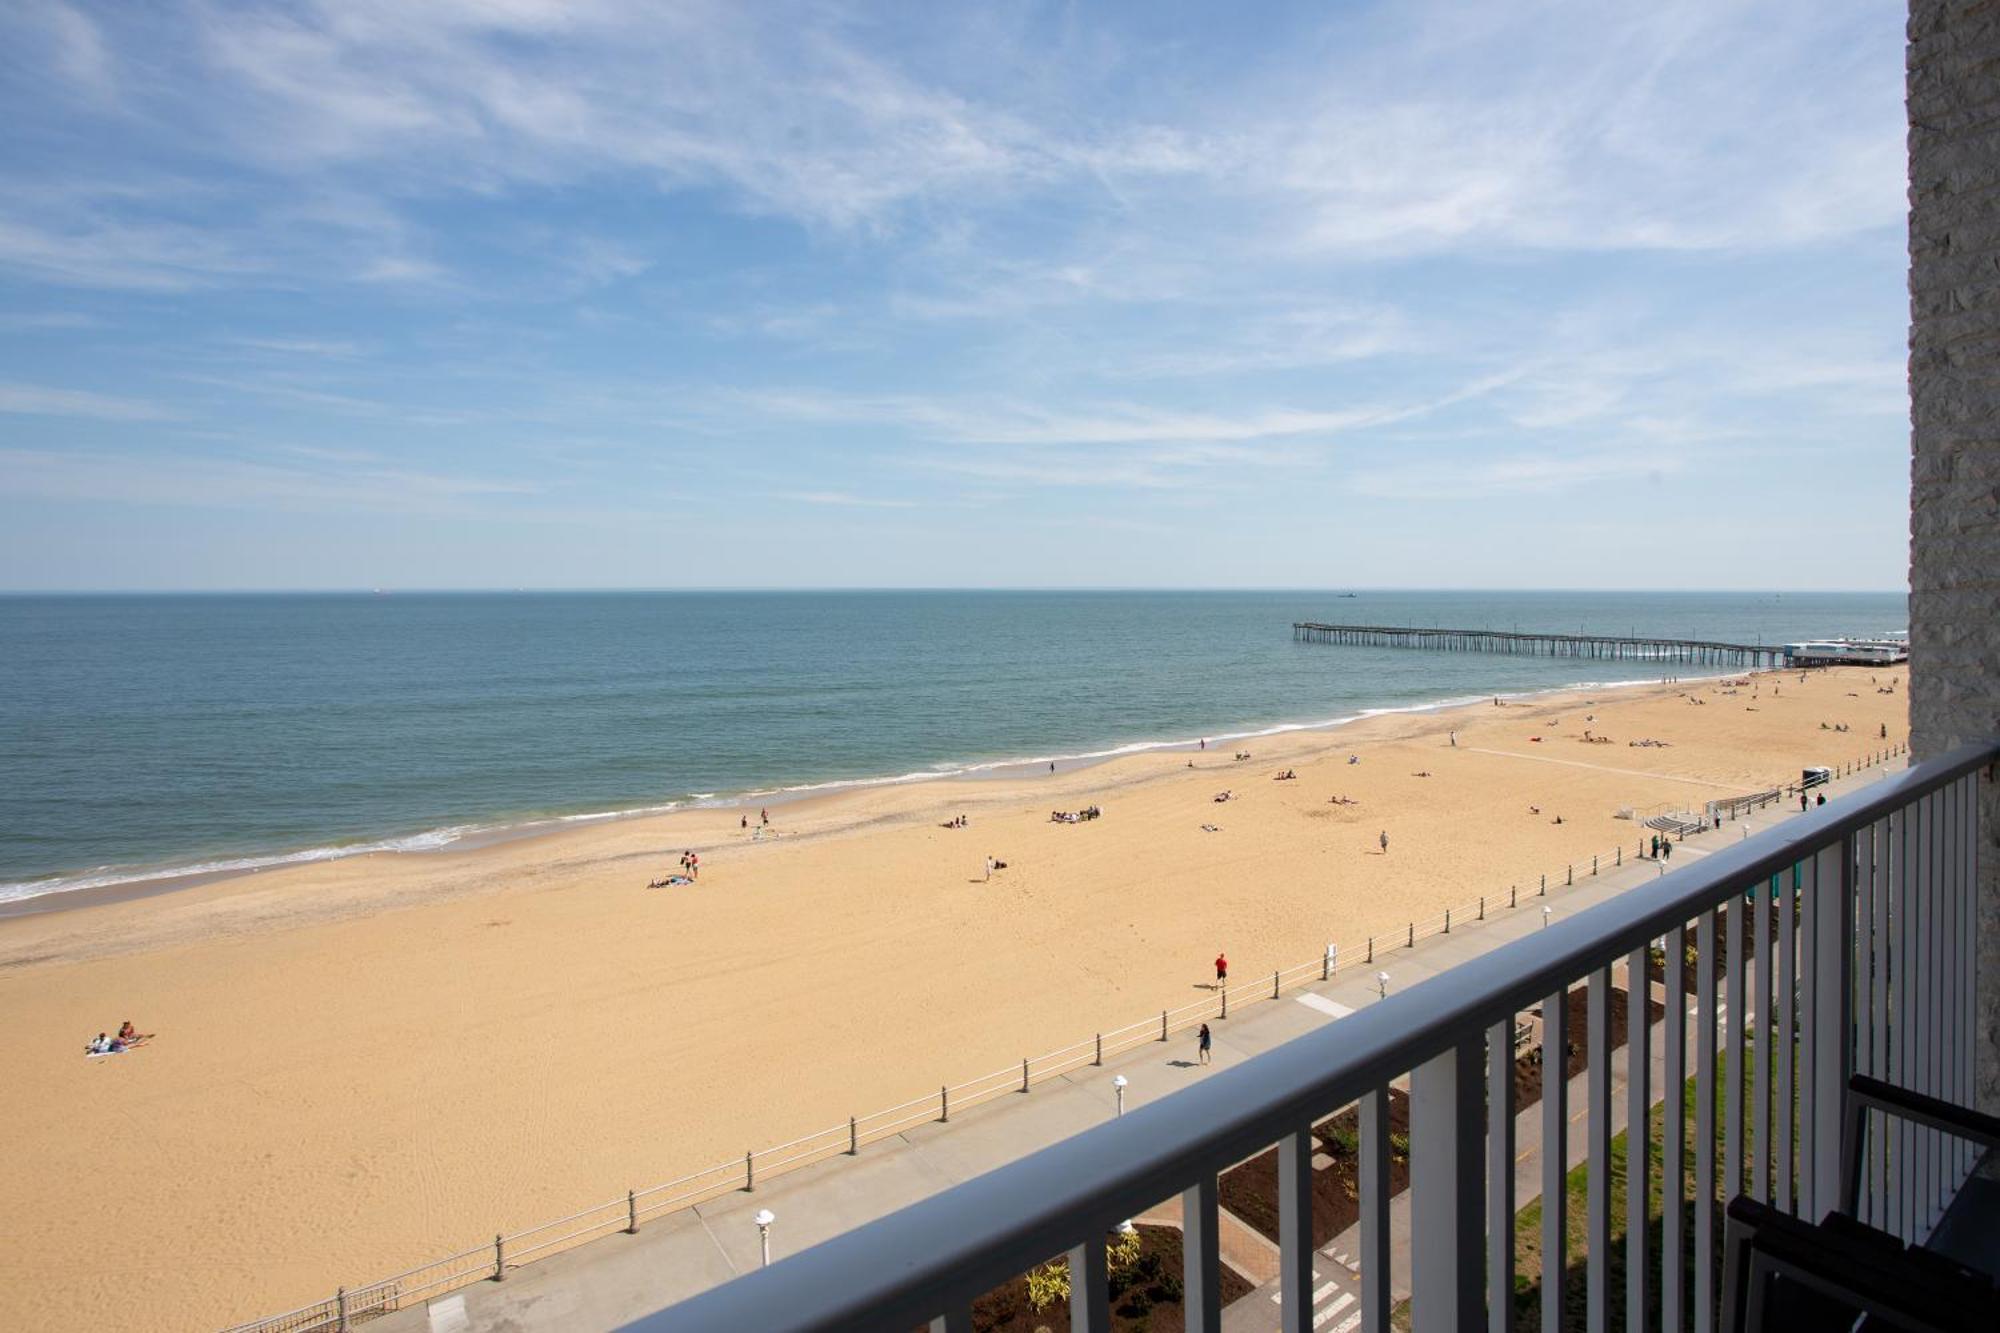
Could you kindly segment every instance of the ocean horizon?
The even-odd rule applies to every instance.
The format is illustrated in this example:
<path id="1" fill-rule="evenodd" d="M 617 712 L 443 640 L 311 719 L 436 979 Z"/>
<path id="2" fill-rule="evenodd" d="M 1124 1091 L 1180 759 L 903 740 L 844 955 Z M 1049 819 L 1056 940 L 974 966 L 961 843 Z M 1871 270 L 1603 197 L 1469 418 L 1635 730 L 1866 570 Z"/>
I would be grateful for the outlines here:
<path id="1" fill-rule="evenodd" d="M 438 849 L 508 829 L 865 786 L 1095 762 L 1124 754 L 1336 725 L 1365 716 L 1505 695 L 1696 673 L 1649 662 L 1333 647 L 1293 642 L 1296 619 L 1772 642 L 1903 628 L 1903 592 L 933 590 L 453 591 L 449 592 L 29 593 L 0 595 L 0 902 L 178 875 L 217 874 L 374 851 Z"/>

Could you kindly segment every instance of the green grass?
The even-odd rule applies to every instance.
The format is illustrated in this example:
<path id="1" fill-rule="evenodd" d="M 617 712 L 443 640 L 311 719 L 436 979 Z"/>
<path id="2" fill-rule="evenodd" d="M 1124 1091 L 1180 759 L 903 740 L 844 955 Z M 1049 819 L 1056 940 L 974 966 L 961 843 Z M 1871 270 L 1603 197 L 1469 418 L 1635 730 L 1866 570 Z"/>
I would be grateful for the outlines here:
<path id="1" fill-rule="evenodd" d="M 1582 1328 L 1586 1322 L 1589 1163 L 1571 1169 L 1566 1176 L 1565 1265 L 1561 1284 L 1566 1326 Z M 1544 1293 L 1542 1239 L 1543 1202 L 1538 1198 L 1519 1211 L 1516 1218 L 1513 1327 L 1520 1333 L 1539 1330 Z M 1626 1302 L 1626 1213 L 1629 1171 L 1627 1134 L 1622 1132 L 1612 1139 L 1610 1162 L 1610 1250 L 1607 1267 L 1611 1327 L 1624 1327 Z M 1665 1104 L 1651 1107 L 1649 1128 L 1647 1256 L 1649 1328 L 1659 1328 L 1660 1276 L 1664 1246 L 1663 1215 Z M 1697 1089 L 1692 1077 L 1683 1086 L 1682 1271 L 1683 1310 L 1694 1309 L 1694 1219 L 1699 1202 L 1694 1177 Z M 1723 1204 L 1735 1192 L 1724 1168 L 1726 1057 L 1718 1051 L 1718 1077 L 1715 1082 L 1715 1158 L 1721 1179 L 1716 1196 L 1708 1202 L 1713 1222 L 1712 1245 L 1719 1296 Z M 1752 1085 L 1746 1064 L 1743 1087 L 1745 1163 L 1750 1151 Z M 1409 1328 L 1408 1302 L 1395 1309 L 1392 1322 L 1396 1328 Z M 1797 1145 L 1797 1101 L 1795 1088 L 1793 1143 Z M 1775 1071 L 1769 1086 L 1775 1095 Z"/>

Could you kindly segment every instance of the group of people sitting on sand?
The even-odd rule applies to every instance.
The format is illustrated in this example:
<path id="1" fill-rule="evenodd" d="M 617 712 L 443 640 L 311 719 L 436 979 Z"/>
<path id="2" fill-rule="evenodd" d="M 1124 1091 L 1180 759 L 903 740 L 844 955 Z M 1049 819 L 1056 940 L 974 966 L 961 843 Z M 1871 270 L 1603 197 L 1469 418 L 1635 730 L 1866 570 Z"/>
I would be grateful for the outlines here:
<path id="1" fill-rule="evenodd" d="M 1235 761 L 1246 761 L 1252 758 L 1251 752 L 1236 752 L 1233 757 Z"/>
<path id="2" fill-rule="evenodd" d="M 951 829 L 961 829 L 969 827 L 969 818 L 962 813 L 941 824 L 940 828 Z"/>
<path id="3" fill-rule="evenodd" d="M 1822 730 L 1829 730 L 1837 732 L 1847 732 L 1849 729 L 1848 725 L 1844 723 L 1829 724 L 1823 721 L 1820 725 Z"/>
<path id="4" fill-rule="evenodd" d="M 1645 738 L 1628 742 L 1628 748 L 1669 748 L 1671 743 L 1649 738 Z"/>
<path id="5" fill-rule="evenodd" d="M 1074 824 L 1094 820 L 1102 816 L 1099 807 L 1093 805 L 1076 812 L 1052 811 L 1050 818 L 1052 823 Z"/>
<path id="6" fill-rule="evenodd" d="M 86 1044 L 86 1055 L 103 1055 L 123 1052 L 151 1040 L 156 1034 L 138 1032 L 131 1020 L 125 1020 L 115 1036 L 102 1032 Z"/>
<path id="7" fill-rule="evenodd" d="M 1288 769 L 1280 772 L 1274 776 L 1274 780 L 1279 781 L 1283 781 L 1296 780 L 1297 774 L 1292 770 Z"/>
<path id="8" fill-rule="evenodd" d="M 1233 791 L 1225 790 L 1216 794 L 1211 800 L 1215 803 L 1225 803 L 1233 799 Z"/>
<path id="9" fill-rule="evenodd" d="M 1336 795 L 1329 798 L 1328 803 L 1341 806 L 1358 805 L 1359 802 L 1344 795 Z"/>

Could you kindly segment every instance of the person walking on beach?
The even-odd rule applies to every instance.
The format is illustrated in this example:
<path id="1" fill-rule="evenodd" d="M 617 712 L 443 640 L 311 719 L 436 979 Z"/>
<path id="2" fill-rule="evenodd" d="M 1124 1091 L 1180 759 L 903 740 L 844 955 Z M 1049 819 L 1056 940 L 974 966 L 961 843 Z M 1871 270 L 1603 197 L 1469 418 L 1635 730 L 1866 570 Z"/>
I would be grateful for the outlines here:
<path id="1" fill-rule="evenodd" d="M 761 808 L 760 813 L 761 823 L 767 826 L 769 823 L 768 808 Z"/>
<path id="2" fill-rule="evenodd" d="M 1448 733 L 1451 748 L 1456 748 L 1456 735 L 1455 730 Z"/>
<path id="3" fill-rule="evenodd" d="M 1386 855 L 1389 844 L 1388 836 L 1385 829 L 1380 834 L 1378 838 L 1381 854 Z"/>
<path id="4" fill-rule="evenodd" d="M 1197 1038 L 1198 1050 L 1198 1063 L 1205 1065 L 1210 1063 L 1212 1037 L 1208 1024 L 1204 1023 L 1200 1026 Z"/>
<path id="5" fill-rule="evenodd" d="M 985 868 L 984 875 L 984 881 L 990 881 L 995 865 L 994 859 L 990 854 L 985 858 L 984 865 Z"/>
<path id="6" fill-rule="evenodd" d="M 1215 968 L 1216 982 L 1218 987 L 1226 983 L 1227 975 L 1227 963 L 1226 954 L 1219 952 L 1214 964 Z"/>

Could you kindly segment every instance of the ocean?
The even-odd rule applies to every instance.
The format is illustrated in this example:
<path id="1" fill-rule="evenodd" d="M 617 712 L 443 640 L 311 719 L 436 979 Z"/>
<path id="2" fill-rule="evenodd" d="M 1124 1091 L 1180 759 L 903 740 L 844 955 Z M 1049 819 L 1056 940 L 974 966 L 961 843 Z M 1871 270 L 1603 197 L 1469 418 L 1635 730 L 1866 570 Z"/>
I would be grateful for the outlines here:
<path id="1" fill-rule="evenodd" d="M 1765 593 L 1361 592 L 657 592 L 0 596 L 0 901 L 178 873 L 212 872 L 377 850 L 442 848 L 475 831 L 853 784 L 965 775 L 1337 723 L 1370 713 L 1589 683 L 1659 678 L 1664 668 L 1641 663 L 1319 646 L 1293 642 L 1293 620 L 1654 635 L 1768 643 L 1901 629 L 1908 621 L 1904 594 Z"/>

